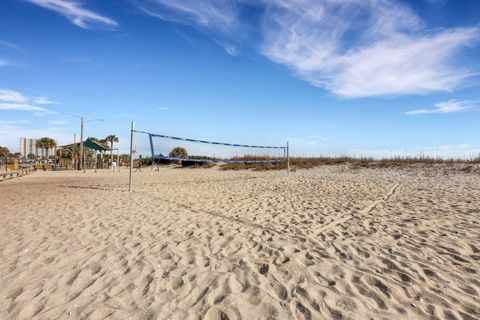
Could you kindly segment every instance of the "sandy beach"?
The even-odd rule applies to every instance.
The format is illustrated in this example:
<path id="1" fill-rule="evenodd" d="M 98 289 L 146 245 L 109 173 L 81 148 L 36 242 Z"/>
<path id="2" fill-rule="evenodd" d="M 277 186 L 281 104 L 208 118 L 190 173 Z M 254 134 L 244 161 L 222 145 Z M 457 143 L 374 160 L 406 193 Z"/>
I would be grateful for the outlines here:
<path id="1" fill-rule="evenodd" d="M 391 169 L 350 169 L 344 166 L 329 166 L 293 172 L 288 177 L 284 171 L 273 172 L 223 171 L 215 169 L 163 169 L 135 174 L 134 192 L 126 192 L 128 169 L 120 172 L 37 172 L 29 176 L 0 183 L 0 319 L 200 319 L 217 320 L 284 319 L 480 319 L 480 175 L 471 173 Z"/>

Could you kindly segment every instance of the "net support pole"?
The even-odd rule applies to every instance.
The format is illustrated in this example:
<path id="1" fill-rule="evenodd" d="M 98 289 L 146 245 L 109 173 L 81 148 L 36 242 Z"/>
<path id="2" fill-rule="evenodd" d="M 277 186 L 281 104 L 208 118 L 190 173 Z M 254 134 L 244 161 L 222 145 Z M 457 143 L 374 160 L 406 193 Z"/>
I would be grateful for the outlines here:
<path id="1" fill-rule="evenodd" d="M 149 139 L 151 151 L 153 161 L 154 159 L 155 161 L 154 154 L 153 139 L 151 134 L 149 134 Z M 153 171 L 153 163 L 152 161 L 151 167 L 151 171 Z"/>
<path id="2" fill-rule="evenodd" d="M 289 149 L 289 143 L 287 140 L 286 150 L 287 166 L 287 173 L 290 174 L 290 164 Z"/>
<path id="3" fill-rule="evenodd" d="M 130 192 L 132 191 L 132 187 L 133 169 L 133 162 L 134 164 L 133 155 L 133 150 L 134 136 L 135 124 L 133 120 L 131 123 L 131 127 L 130 146 L 130 151 L 129 149 L 130 159 L 129 178 L 129 184 L 128 191 Z"/>

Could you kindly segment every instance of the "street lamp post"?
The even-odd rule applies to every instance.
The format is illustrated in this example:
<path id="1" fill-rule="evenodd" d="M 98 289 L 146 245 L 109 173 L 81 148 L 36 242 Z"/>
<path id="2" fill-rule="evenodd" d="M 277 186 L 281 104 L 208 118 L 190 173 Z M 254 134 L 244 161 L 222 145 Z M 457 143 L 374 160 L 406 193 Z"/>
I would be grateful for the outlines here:
<path id="1" fill-rule="evenodd" d="M 105 121 L 102 119 L 94 119 L 84 120 L 83 116 L 82 118 L 81 116 L 81 140 L 80 151 L 82 159 L 81 161 L 82 165 L 83 172 L 85 173 L 85 157 L 83 145 L 83 132 L 84 124 L 85 122 L 98 121 Z"/>
<path id="2" fill-rule="evenodd" d="M 84 122 L 97 121 L 105 121 L 102 119 L 94 119 L 84 120 L 84 118 L 85 117 L 70 113 L 58 112 L 59 114 L 63 114 L 72 116 L 76 117 L 80 119 L 80 170 L 84 170 L 82 171 L 85 172 L 85 167 L 84 160 L 85 154 L 84 156 L 83 137 Z"/>
<path id="3" fill-rule="evenodd" d="M 83 133 L 84 121 L 83 117 L 80 117 L 80 155 L 80 170 L 83 170 L 85 173 L 84 164 L 84 160 L 83 139 Z"/>

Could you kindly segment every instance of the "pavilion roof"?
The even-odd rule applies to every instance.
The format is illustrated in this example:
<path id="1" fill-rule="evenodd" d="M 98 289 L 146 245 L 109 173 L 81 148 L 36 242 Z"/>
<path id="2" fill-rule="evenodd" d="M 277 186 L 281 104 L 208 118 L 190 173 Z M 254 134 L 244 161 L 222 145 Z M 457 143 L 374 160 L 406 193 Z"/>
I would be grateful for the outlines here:
<path id="1" fill-rule="evenodd" d="M 110 146 L 101 144 L 96 141 L 90 139 L 86 139 L 85 141 L 84 139 L 83 145 L 86 149 L 87 148 L 98 151 L 109 151 L 111 150 Z M 76 142 L 76 143 L 69 144 L 67 145 L 59 146 L 59 148 L 66 149 L 71 149 L 75 147 L 78 148 L 80 147 L 80 142 Z"/>

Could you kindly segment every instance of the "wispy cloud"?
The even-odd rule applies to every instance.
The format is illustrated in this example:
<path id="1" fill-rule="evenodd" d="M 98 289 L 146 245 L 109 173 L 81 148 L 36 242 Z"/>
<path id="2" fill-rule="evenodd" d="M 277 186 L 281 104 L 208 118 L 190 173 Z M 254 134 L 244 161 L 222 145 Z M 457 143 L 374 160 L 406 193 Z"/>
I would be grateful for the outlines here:
<path id="1" fill-rule="evenodd" d="M 24 119 L 20 119 L 22 120 L 0 120 L 0 124 L 5 125 L 15 125 L 28 123 L 31 121 Z"/>
<path id="2" fill-rule="evenodd" d="M 0 59 L 0 67 L 10 66 L 11 65 L 9 61 L 5 59 L 1 58 Z"/>
<path id="3" fill-rule="evenodd" d="M 37 96 L 32 98 L 32 103 L 40 105 L 57 104 L 58 102 L 51 100 L 50 99 L 45 97 Z"/>
<path id="4" fill-rule="evenodd" d="M 166 111 L 170 110 L 169 109 L 168 107 L 157 107 L 157 110 Z"/>
<path id="5" fill-rule="evenodd" d="M 241 26 L 241 22 L 238 19 L 238 6 L 241 1 L 229 0 L 208 0 L 204 1 L 190 0 L 183 1 L 161 0 L 151 0 L 147 1 L 143 0 L 135 2 L 140 10 L 149 15 L 167 21 L 189 25 L 198 26 L 210 32 L 216 32 L 218 36 L 226 38 Z M 216 38 L 212 39 L 231 56 L 236 56 L 239 54 L 238 47 L 227 41 L 221 41 Z M 195 41 L 183 33 L 179 32 L 182 37 L 193 45 Z"/>
<path id="6" fill-rule="evenodd" d="M 163 20 L 193 25 L 199 25 L 211 30 L 226 32 L 234 27 L 237 21 L 236 13 L 237 9 L 236 1 L 214 0 L 201 1 L 195 0 L 178 1 L 172 0 L 156 0 L 142 1 L 143 0 L 134 3 L 145 13 Z"/>
<path id="7" fill-rule="evenodd" d="M 12 103 L 6 103 L 0 102 L 0 110 L 8 110 L 27 111 L 47 112 L 48 112 L 48 110 L 42 107 L 32 105 L 28 104 Z"/>
<path id="8" fill-rule="evenodd" d="M 460 101 L 452 99 L 448 101 L 435 104 L 434 108 L 426 109 L 418 109 L 410 111 L 405 112 L 406 115 L 417 115 L 426 114 L 439 113 L 443 114 L 448 113 L 454 113 L 464 111 L 472 108 L 474 104 L 470 101 Z"/>
<path id="9" fill-rule="evenodd" d="M 40 114 L 47 113 L 51 113 L 50 111 L 41 106 L 42 105 L 54 103 L 53 101 L 45 97 L 37 97 L 29 98 L 17 91 L 6 89 L 0 89 L 0 110 L 6 110 L 29 111 L 33 111 Z"/>
<path id="10" fill-rule="evenodd" d="M 239 55 L 240 53 L 238 49 L 235 45 L 228 43 L 223 42 L 215 39 L 214 41 L 221 47 L 225 50 L 226 53 L 234 57 Z"/>
<path id="11" fill-rule="evenodd" d="M 263 35 L 260 46 L 262 54 L 274 62 L 285 66 L 300 78 L 318 87 L 323 88 L 339 96 L 351 98 L 392 95 L 422 94 L 438 91 L 451 91 L 473 76 L 474 72 L 455 63 L 461 50 L 474 45 L 480 38 L 480 28 L 476 26 L 461 28 L 429 29 L 419 16 L 405 4 L 395 0 L 304 0 L 300 1 L 268 0 L 251 1 L 247 0 L 226 1 L 222 0 L 187 1 L 171 0 L 154 0 L 135 2 L 143 11 L 165 20 L 192 25 L 216 34 L 234 40 L 224 41 L 218 44 L 241 41 L 242 32 L 231 32 L 241 25 L 257 26 L 256 22 L 242 20 L 242 5 L 260 7 L 262 14 L 259 32 Z M 230 54 L 236 54 L 236 46 L 221 46 Z"/>
<path id="12" fill-rule="evenodd" d="M 0 101 L 3 102 L 23 103 L 27 101 L 28 99 L 20 93 L 16 91 L 5 89 L 0 89 Z"/>
<path id="13" fill-rule="evenodd" d="M 60 146 L 61 145 L 70 142 L 72 138 L 70 133 L 63 128 L 48 127 L 40 128 L 33 128 L 28 125 L 29 121 L 27 120 L 19 120 L 1 121 L 0 119 L 0 145 L 7 146 L 10 150 L 14 151 L 18 150 L 19 144 L 19 138 L 21 137 L 38 138 L 44 136 L 48 136 L 54 138 Z"/>
<path id="14" fill-rule="evenodd" d="M 189 43 L 192 45 L 195 45 L 196 43 L 196 41 L 190 36 L 185 33 L 178 30 L 176 30 L 174 31 L 178 34 Z"/>
<path id="15" fill-rule="evenodd" d="M 0 49 L 1 49 L 13 52 L 21 52 L 22 50 L 19 46 L 13 43 L 7 41 L 1 40 L 0 41 Z"/>
<path id="16" fill-rule="evenodd" d="M 407 94 L 417 94 L 435 91 L 450 91 L 473 74 L 471 71 L 454 66 L 452 59 L 461 49 L 470 45 L 480 37 L 479 29 L 475 27 L 429 31 L 417 15 L 407 7 L 395 1 L 383 0 L 321 1 L 305 0 L 300 6 L 279 0 L 271 0 L 264 25 L 265 41 L 263 45 L 263 53 L 273 61 L 287 66 L 303 79 L 316 86 L 324 88 L 338 95 L 346 97 L 359 97 Z"/>
<path id="17" fill-rule="evenodd" d="M 110 18 L 99 14 L 93 11 L 84 8 L 81 2 L 69 0 L 26 0 L 36 5 L 53 11 L 64 16 L 74 24 L 83 29 L 90 29 L 94 25 L 98 25 L 111 28 L 114 28 L 118 26 L 117 22 Z"/>

